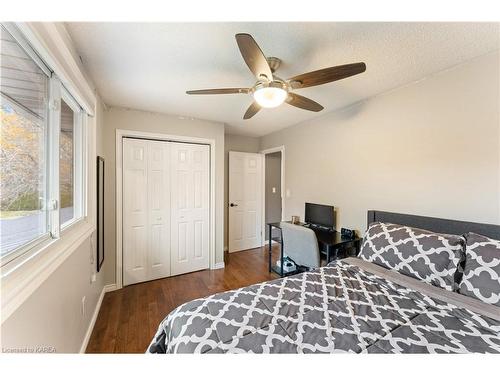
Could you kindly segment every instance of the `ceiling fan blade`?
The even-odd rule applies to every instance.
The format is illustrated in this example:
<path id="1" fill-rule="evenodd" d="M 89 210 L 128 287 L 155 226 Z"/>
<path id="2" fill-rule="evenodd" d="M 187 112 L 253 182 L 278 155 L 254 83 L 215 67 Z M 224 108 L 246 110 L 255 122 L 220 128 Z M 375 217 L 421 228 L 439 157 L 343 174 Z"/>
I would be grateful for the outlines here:
<path id="1" fill-rule="evenodd" d="M 240 51 L 244 60 L 249 68 L 256 77 L 258 79 L 262 79 L 264 75 L 267 80 L 272 80 L 273 78 L 272 72 L 270 67 L 265 56 L 260 48 L 252 36 L 244 33 L 240 33 L 235 35 L 236 40 Z"/>
<path id="2" fill-rule="evenodd" d="M 243 119 L 247 120 L 248 119 L 252 118 L 261 108 L 258 103 L 254 101 L 249 107 L 245 113 Z"/>
<path id="3" fill-rule="evenodd" d="M 297 89 L 320 85 L 339 80 L 364 72 L 366 69 L 365 63 L 362 62 L 356 63 L 337 66 L 327 68 L 303 74 L 293 77 L 288 80 L 293 88 Z"/>
<path id="4" fill-rule="evenodd" d="M 193 95 L 198 95 L 217 94 L 236 94 L 240 93 L 242 94 L 246 94 L 250 92 L 250 88 L 224 88 L 220 89 L 208 89 L 194 90 L 186 91 L 186 94 Z"/>
<path id="5" fill-rule="evenodd" d="M 288 96 L 286 102 L 291 105 L 299 108 L 311 111 L 318 112 L 325 108 L 318 103 L 312 100 L 300 95 L 293 93 L 288 93 Z"/>

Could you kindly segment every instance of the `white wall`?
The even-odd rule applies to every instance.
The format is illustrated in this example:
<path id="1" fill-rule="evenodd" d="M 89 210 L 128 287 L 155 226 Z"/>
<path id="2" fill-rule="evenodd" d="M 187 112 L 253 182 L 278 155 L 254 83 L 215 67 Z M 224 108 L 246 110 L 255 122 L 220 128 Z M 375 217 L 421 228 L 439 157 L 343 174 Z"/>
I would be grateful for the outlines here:
<path id="1" fill-rule="evenodd" d="M 227 250 L 228 242 L 228 217 L 229 213 L 228 209 L 229 183 L 228 175 L 229 171 L 229 151 L 249 152 L 256 153 L 260 151 L 260 139 L 255 137 L 226 134 L 225 137 L 224 169 L 224 249 Z"/>
<path id="2" fill-rule="evenodd" d="M 103 287 L 103 274 L 99 272 L 97 281 L 91 284 L 90 276 L 94 267 L 89 261 L 92 248 L 88 238 L 11 316 L 2 326 L 2 348 L 20 348 L 53 347 L 58 353 L 63 352 L 75 353 L 79 352 Z M 84 295 L 86 299 L 86 311 L 83 317 L 81 313 L 81 300 Z"/>
<path id="3" fill-rule="evenodd" d="M 263 137 L 260 144 L 263 149 L 284 145 L 286 149 L 285 184 L 291 195 L 286 202 L 286 218 L 297 214 L 304 218 L 304 201 L 335 205 L 337 209 L 337 226 L 352 227 L 362 231 L 366 226 L 366 210 L 374 209 L 491 223 L 500 223 L 499 124 L 499 56 L 498 51 L 470 61 L 417 82 L 367 100 L 350 107 Z"/>
<path id="4" fill-rule="evenodd" d="M 160 133 L 214 139 L 216 152 L 215 169 L 215 199 L 216 211 L 215 215 L 216 237 L 215 241 L 216 263 L 223 262 L 223 226 L 224 222 L 223 213 L 224 187 L 224 124 L 194 119 L 188 119 L 181 117 L 113 107 L 105 111 L 104 144 L 103 156 L 106 164 L 105 191 L 105 244 L 107 261 L 105 273 L 110 276 L 107 282 L 115 282 L 116 252 L 116 209 L 115 204 L 116 192 L 115 177 L 116 129 L 123 129 L 154 133 Z"/>
<path id="5" fill-rule="evenodd" d="M 56 352 L 79 352 L 90 324 L 95 309 L 107 278 L 103 269 L 96 276 L 96 281 L 91 283 L 91 275 L 96 271 L 96 245 L 95 231 L 91 238 L 86 238 L 83 242 L 28 298 L 1 326 L 2 348 L 33 348 L 38 346 L 55 348 Z M 96 134 L 101 134 L 103 109 L 102 104 L 99 100 L 96 107 L 96 123 L 91 122 L 89 132 L 93 132 L 94 125 Z M 81 313 L 82 299 L 85 295 L 86 300 L 85 315 Z M 109 258 L 104 260 L 104 265 L 110 262 Z M 92 183 L 89 189 L 95 188 Z M 103 150 L 97 149 L 98 154 Z"/>

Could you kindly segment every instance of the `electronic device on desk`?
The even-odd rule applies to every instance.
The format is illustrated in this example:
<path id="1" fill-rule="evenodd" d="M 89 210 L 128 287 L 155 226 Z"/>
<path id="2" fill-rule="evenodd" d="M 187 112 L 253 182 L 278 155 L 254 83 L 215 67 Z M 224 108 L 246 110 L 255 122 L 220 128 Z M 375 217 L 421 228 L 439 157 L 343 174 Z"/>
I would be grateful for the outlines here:
<path id="1" fill-rule="evenodd" d="M 351 229 L 343 228 L 341 228 L 341 237 L 347 239 L 355 239 L 356 237 L 355 230 Z"/>
<path id="2" fill-rule="evenodd" d="M 295 263 L 289 258 L 288 257 L 284 257 L 283 260 L 283 268 L 282 268 L 284 273 L 293 272 L 297 271 L 297 267 Z M 276 263 L 277 267 L 281 267 L 281 262 L 279 259 Z"/>
<path id="3" fill-rule="evenodd" d="M 306 226 L 311 228 L 329 231 L 335 231 L 335 223 L 334 208 L 333 206 L 325 205 L 310 203 L 305 203 L 305 220 Z"/>

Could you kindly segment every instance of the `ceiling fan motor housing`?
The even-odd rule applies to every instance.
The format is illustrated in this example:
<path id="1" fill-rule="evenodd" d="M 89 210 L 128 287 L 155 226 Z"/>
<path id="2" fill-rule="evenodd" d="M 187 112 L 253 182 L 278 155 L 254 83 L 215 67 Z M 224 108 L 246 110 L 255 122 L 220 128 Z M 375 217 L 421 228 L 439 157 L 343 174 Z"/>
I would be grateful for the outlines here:
<path id="1" fill-rule="evenodd" d="M 258 81 L 253 87 L 253 92 L 254 92 L 261 89 L 270 87 L 273 88 L 278 88 L 283 90 L 288 91 L 288 87 L 285 82 L 279 79 L 276 79 L 272 81 Z"/>
<path id="2" fill-rule="evenodd" d="M 275 57 L 266 57 L 267 61 L 272 72 L 273 73 L 278 70 L 280 66 L 282 61 L 279 58 Z"/>

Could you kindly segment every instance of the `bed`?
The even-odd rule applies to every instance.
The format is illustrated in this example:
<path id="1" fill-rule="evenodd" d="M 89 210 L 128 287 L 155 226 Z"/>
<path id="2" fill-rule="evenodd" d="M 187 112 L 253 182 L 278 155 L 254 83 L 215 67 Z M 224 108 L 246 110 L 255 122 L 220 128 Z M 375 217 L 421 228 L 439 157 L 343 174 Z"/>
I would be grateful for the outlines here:
<path id="1" fill-rule="evenodd" d="M 161 323 L 148 349 L 147 353 L 334 353 L 338 352 L 357 353 L 500 353 L 500 307 L 454 291 L 430 283 L 360 258 L 346 258 L 311 271 L 226 292 L 191 301 L 176 308 Z M 500 241 L 500 226 L 465 222 L 377 211 L 368 211 L 368 226 L 380 222 L 413 227 L 457 236 L 471 231 Z"/>

